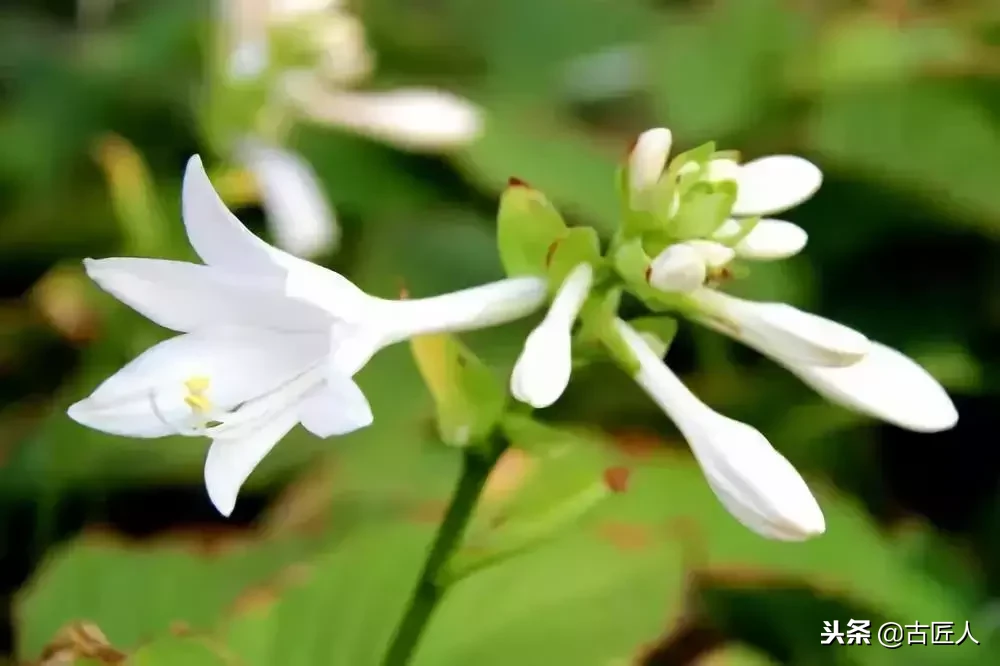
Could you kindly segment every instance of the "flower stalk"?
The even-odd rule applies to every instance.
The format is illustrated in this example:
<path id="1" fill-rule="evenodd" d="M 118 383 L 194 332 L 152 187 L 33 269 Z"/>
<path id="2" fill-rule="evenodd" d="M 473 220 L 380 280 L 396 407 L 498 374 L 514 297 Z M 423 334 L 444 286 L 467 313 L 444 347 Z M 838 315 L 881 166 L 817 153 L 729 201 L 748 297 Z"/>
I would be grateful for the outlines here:
<path id="1" fill-rule="evenodd" d="M 442 575 L 451 557 L 460 545 L 490 474 L 500 456 L 509 444 L 503 440 L 486 450 L 470 446 L 464 450 L 461 474 L 405 612 L 383 661 L 383 666 L 405 666 L 410 663 L 420 641 L 437 607 L 448 589 Z"/>

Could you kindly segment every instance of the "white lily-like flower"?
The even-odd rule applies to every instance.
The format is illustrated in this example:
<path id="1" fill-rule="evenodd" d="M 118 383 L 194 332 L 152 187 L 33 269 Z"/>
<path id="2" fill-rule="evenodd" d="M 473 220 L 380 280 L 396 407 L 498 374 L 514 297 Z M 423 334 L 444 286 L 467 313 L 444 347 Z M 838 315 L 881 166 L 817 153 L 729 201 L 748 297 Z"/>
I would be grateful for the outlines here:
<path id="1" fill-rule="evenodd" d="M 181 334 L 149 349 L 68 410 L 71 417 L 86 426 L 114 434 L 150 438 L 177 434 L 212 438 L 204 472 L 209 496 L 221 514 L 230 515 L 242 484 L 264 456 L 297 422 L 319 437 L 344 434 L 371 424 L 373 416 L 368 402 L 352 378 L 380 348 L 412 336 L 434 332 L 468 330 L 500 324 L 530 314 L 546 301 L 545 281 L 535 278 L 510 279 L 445 295 L 422 299 L 395 301 L 368 296 L 344 277 L 266 244 L 247 229 L 227 209 L 211 185 L 198 157 L 193 157 L 186 170 L 182 198 L 183 217 L 190 242 L 205 264 L 134 258 L 86 260 L 87 272 L 102 288 L 159 325 Z"/>
<path id="2" fill-rule="evenodd" d="M 260 191 L 265 213 L 278 247 L 300 257 L 311 258 L 329 249 L 335 249 L 339 244 L 341 232 L 337 219 L 315 172 L 307 162 L 295 153 L 255 141 L 248 141 L 237 148 L 236 155 L 254 177 Z"/>
<path id="3" fill-rule="evenodd" d="M 590 291 L 593 281 L 593 268 L 587 263 L 581 263 L 572 270 L 561 284 L 544 319 L 527 337 L 523 350 L 516 362 L 510 379 L 510 391 L 515 398 L 536 408 L 548 407 L 559 398 L 568 386 L 572 370 L 571 336 L 572 327 Z"/>
<path id="4" fill-rule="evenodd" d="M 692 394 L 632 327 L 618 318 L 615 323 L 618 332 L 634 354 L 639 365 L 635 380 L 672 420 L 687 440 L 711 487 L 725 508 L 744 525 L 766 538 L 790 541 L 802 541 L 825 532 L 825 522 L 821 509 L 804 481 L 787 459 L 777 452 L 760 432 L 748 425 L 716 413 Z"/>
<path id="5" fill-rule="evenodd" d="M 953 402 L 938 382 L 912 359 L 845 326 L 781 303 L 756 303 L 704 288 L 688 295 L 700 314 L 695 316 L 700 322 L 754 348 L 788 369 L 829 400 L 905 428 L 920 432 L 934 432 L 949 429 L 957 423 L 958 415 Z"/>

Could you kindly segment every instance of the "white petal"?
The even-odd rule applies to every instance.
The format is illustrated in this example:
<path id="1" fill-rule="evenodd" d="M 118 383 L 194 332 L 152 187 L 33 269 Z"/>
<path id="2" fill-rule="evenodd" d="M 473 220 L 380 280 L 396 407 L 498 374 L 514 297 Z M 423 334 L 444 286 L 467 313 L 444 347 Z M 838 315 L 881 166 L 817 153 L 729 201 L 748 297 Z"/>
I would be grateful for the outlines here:
<path id="1" fill-rule="evenodd" d="M 373 422 L 373 415 L 367 398 L 353 379 L 333 367 L 327 372 L 324 385 L 304 401 L 301 407 L 300 418 L 303 426 L 316 436 L 323 438 L 346 434 L 368 426 Z"/>
<path id="2" fill-rule="evenodd" d="M 762 219 L 756 225 L 733 249 L 740 258 L 752 260 L 773 260 L 787 258 L 799 253 L 807 244 L 808 234 L 804 229 L 790 222 L 772 219 Z M 740 232 L 740 223 L 735 220 L 728 220 L 715 234 L 716 239 L 724 242 L 727 238 L 731 238 Z"/>
<path id="3" fill-rule="evenodd" d="M 571 327 L 588 296 L 593 282 L 593 268 L 587 263 L 581 263 L 571 270 L 558 289 L 546 318 L 553 322 L 561 322 L 561 325 L 567 328 Z"/>
<path id="4" fill-rule="evenodd" d="M 505 279 L 488 284 L 433 297 L 396 301 L 380 299 L 374 299 L 368 310 L 372 317 L 378 319 L 392 341 L 399 341 L 417 335 L 445 332 L 467 331 L 500 325 L 526 316 L 539 309 L 547 300 L 547 285 L 544 279 L 529 276 Z"/>
<path id="5" fill-rule="evenodd" d="M 208 379 L 205 395 L 214 407 L 226 412 L 247 401 L 269 393 L 322 360 L 327 350 L 328 340 L 324 335 L 287 334 L 245 329 L 219 329 L 211 332 L 181 335 L 158 344 L 144 352 L 105 381 L 87 398 L 69 407 L 69 416 L 83 425 L 109 433 L 135 437 L 158 437 L 176 433 L 179 424 L 189 422 L 192 412 L 183 400 L 187 393 L 185 382 L 196 377 Z"/>
<path id="6" fill-rule="evenodd" d="M 89 276 L 103 289 L 159 325 L 175 331 L 188 332 L 221 325 L 258 327 L 267 329 L 293 331 L 325 330 L 330 324 L 329 316 L 323 310 L 284 296 L 280 282 L 269 278 L 246 274 L 234 275 L 212 267 L 176 261 L 134 258 L 109 258 L 99 260 L 87 259 L 83 261 Z"/>
<path id="7" fill-rule="evenodd" d="M 513 396 L 518 400 L 535 408 L 545 408 L 555 403 L 569 385 L 572 367 L 571 337 L 569 328 L 545 321 L 530 333 L 521 354 L 516 363 L 511 376 L 510 389 Z"/>
<path id="8" fill-rule="evenodd" d="M 280 247 L 298 256 L 312 257 L 325 251 L 334 249 L 340 238 L 340 229 L 317 176 L 308 163 L 292 152 L 248 141 L 238 148 L 238 155 L 254 175 L 260 188 L 266 213 Z"/>
<path id="9" fill-rule="evenodd" d="M 693 247 L 685 243 L 668 246 L 651 262 L 649 277 L 649 284 L 655 288 L 665 292 L 690 292 L 704 285 L 707 275 L 707 268 L 703 255 Z"/>
<path id="10" fill-rule="evenodd" d="M 191 245 L 206 264 L 261 277 L 284 278 L 284 270 L 275 263 L 272 248 L 252 233 L 230 212 L 213 187 L 198 156 L 192 156 L 188 162 L 185 173 L 182 194 L 182 209 L 184 222 Z"/>
<path id="11" fill-rule="evenodd" d="M 317 14 L 327 11 L 340 4 L 339 0 L 267 0 L 272 20 L 279 21 L 285 21 L 309 18 L 315 18 Z"/>
<path id="12" fill-rule="evenodd" d="M 736 161 L 728 159 L 716 159 L 709 162 L 706 175 L 708 180 L 715 181 L 738 181 L 741 168 Z"/>
<path id="13" fill-rule="evenodd" d="M 739 172 L 737 199 L 732 210 L 733 215 L 742 216 L 765 215 L 786 210 L 795 206 L 809 198 L 818 190 L 822 182 L 822 172 L 808 160 L 795 156 L 777 155 L 757 159 L 742 165 Z"/>
<path id="14" fill-rule="evenodd" d="M 958 419 L 957 410 L 944 388 L 923 368 L 910 358 L 896 350 L 876 342 L 872 342 L 872 349 L 858 364 L 842 368 L 828 368 L 790 365 L 789 369 L 822 395 L 832 401 L 904 428 L 918 432 L 938 432 L 954 427 Z"/>
<path id="15" fill-rule="evenodd" d="M 294 410 L 286 410 L 263 424 L 259 429 L 235 439 L 220 438 L 213 441 L 208 451 L 205 464 L 204 475 L 207 490 L 212 503 L 221 514 L 227 517 L 231 515 L 240 489 L 255 468 L 273 448 L 297 423 L 298 415 Z"/>
<path id="16" fill-rule="evenodd" d="M 825 532 L 825 521 L 821 510 L 804 481 L 791 464 L 754 428 L 714 412 L 690 392 L 631 327 L 617 319 L 617 329 L 638 358 L 640 369 L 635 379 L 675 423 L 689 443 L 711 486 L 725 507 L 747 527 L 769 538 L 793 541 L 804 540 Z"/>
<path id="17" fill-rule="evenodd" d="M 732 261 L 735 256 L 735 251 L 731 248 L 713 241 L 697 239 L 688 241 L 684 244 L 695 250 L 701 256 L 708 268 L 720 268 Z"/>
<path id="18" fill-rule="evenodd" d="M 294 77 L 286 80 L 286 92 L 313 120 L 337 125 L 405 149 L 438 151 L 463 146 L 477 139 L 483 129 L 483 119 L 480 109 L 467 100 L 443 91 L 428 89 L 401 89 L 384 92 L 355 92 L 326 90 L 312 78 Z"/>
<path id="19" fill-rule="evenodd" d="M 633 206 L 637 206 L 636 198 L 656 184 L 665 168 L 672 144 L 672 135 L 669 129 L 663 128 L 655 128 L 642 133 L 639 137 L 629 157 L 629 187 Z"/>
<path id="20" fill-rule="evenodd" d="M 697 316 L 701 323 L 732 337 L 783 364 L 795 364 L 840 367 L 851 365 L 861 360 L 871 347 L 870 341 L 863 335 L 843 325 L 782 303 L 754 302 L 741 299 L 710 289 L 700 289 L 688 296 L 700 312 Z"/>

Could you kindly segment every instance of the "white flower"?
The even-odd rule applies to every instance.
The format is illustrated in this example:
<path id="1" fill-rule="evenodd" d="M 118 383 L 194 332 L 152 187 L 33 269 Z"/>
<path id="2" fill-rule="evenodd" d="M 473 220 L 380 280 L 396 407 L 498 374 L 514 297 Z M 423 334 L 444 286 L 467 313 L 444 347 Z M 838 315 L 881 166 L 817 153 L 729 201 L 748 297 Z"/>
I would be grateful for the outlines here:
<path id="1" fill-rule="evenodd" d="M 931 432 L 949 429 L 955 425 L 958 415 L 951 399 L 937 381 L 915 362 L 897 351 L 869 340 L 861 334 L 843 325 L 780 303 L 754 303 L 704 288 L 688 295 L 698 313 L 694 315 L 697 320 L 754 348 L 790 370 L 825 397 L 845 406 L 915 431 Z"/>
<path id="2" fill-rule="evenodd" d="M 325 251 L 336 249 L 340 239 L 340 227 L 317 176 L 309 164 L 299 156 L 282 148 L 269 146 L 255 141 L 248 141 L 237 148 L 236 156 L 254 176 L 261 193 L 262 203 L 277 244 L 281 248 L 297 256 L 311 258 Z"/>
<path id="3" fill-rule="evenodd" d="M 733 248 L 737 257 L 749 260 L 774 260 L 787 258 L 797 254 L 803 250 L 808 240 L 808 234 L 804 229 L 790 222 L 773 219 L 761 219 L 744 238 L 739 241 Z M 743 227 L 738 220 L 729 219 L 712 235 L 715 240 L 723 243 L 739 235 Z"/>
<path id="4" fill-rule="evenodd" d="M 659 180 L 667 162 L 672 143 L 672 133 L 667 128 L 655 128 L 642 133 L 638 138 L 629 156 L 629 180 L 628 184 L 631 206 L 637 210 L 645 208 L 643 197 Z"/>
<path id="5" fill-rule="evenodd" d="M 572 369 L 571 335 L 572 326 L 589 294 L 593 280 L 593 269 L 588 263 L 581 263 L 572 270 L 562 283 L 545 318 L 529 335 L 512 372 L 510 383 L 511 394 L 518 400 L 537 408 L 548 407 L 560 397 L 568 385 Z"/>
<path id="6" fill-rule="evenodd" d="M 783 303 L 749 301 L 703 287 L 689 295 L 690 300 L 697 306 L 699 321 L 785 363 L 840 367 L 852 365 L 863 359 L 872 346 L 866 337 L 850 328 Z"/>
<path id="7" fill-rule="evenodd" d="M 711 271 L 726 266 L 734 257 L 736 253 L 733 249 L 719 243 L 698 239 L 670 245 L 654 258 L 649 267 L 648 281 L 651 286 L 664 292 L 685 293 L 690 292 L 702 286 Z"/>
<path id="8" fill-rule="evenodd" d="M 267 452 L 298 422 L 320 438 L 347 433 L 370 424 L 373 417 L 367 401 L 352 378 L 380 348 L 415 335 L 448 330 L 466 330 L 495 325 L 529 314 L 545 302 L 545 282 L 534 278 L 512 279 L 432 298 L 394 301 L 369 296 L 338 274 L 270 246 L 247 230 L 226 208 L 211 185 L 198 157 L 188 163 L 182 195 L 183 218 L 190 242 L 206 265 L 132 257 L 85 261 L 88 274 L 104 289 L 154 322 L 182 334 L 154 346 L 100 385 L 89 397 L 69 407 L 69 416 L 86 426 L 118 435 L 153 438 L 174 434 L 211 437 L 212 442 L 206 462 L 205 478 L 210 498 L 221 513 L 230 515 L 243 482 Z"/>
<path id="9" fill-rule="evenodd" d="M 713 180 L 734 180 L 739 191 L 731 213 L 737 217 L 768 215 L 787 210 L 810 198 L 822 185 L 822 173 L 819 168 L 801 157 L 784 155 L 775 155 L 761 158 L 742 164 L 737 164 L 731 160 L 715 160 L 709 164 L 708 177 Z"/>
<path id="10" fill-rule="evenodd" d="M 825 532 L 825 521 L 821 510 L 805 482 L 788 461 L 772 447 L 763 435 L 750 426 L 716 413 L 694 396 L 661 360 L 636 331 L 623 321 L 616 320 L 617 330 L 636 357 L 640 367 L 634 379 L 675 423 L 688 442 L 711 487 L 723 505 L 743 524 L 766 538 L 800 542 Z"/>
<path id="11" fill-rule="evenodd" d="M 422 88 L 408 88 L 385 91 L 349 91 L 325 86 L 315 76 L 301 72 L 285 76 L 284 92 L 307 117 L 314 121 L 337 126 L 406 150 L 425 151 L 447 150 L 465 145 L 477 139 L 483 128 L 483 119 L 480 109 L 465 99 L 444 91 Z"/>

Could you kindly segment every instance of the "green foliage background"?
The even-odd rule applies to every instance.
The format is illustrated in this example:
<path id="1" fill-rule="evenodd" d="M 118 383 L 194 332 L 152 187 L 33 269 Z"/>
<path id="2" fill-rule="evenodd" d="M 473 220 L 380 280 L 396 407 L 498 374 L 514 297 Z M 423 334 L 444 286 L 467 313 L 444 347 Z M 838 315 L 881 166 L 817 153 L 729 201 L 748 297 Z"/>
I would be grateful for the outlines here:
<path id="1" fill-rule="evenodd" d="M 572 446 L 633 468 L 631 487 L 558 540 L 459 582 L 433 621 L 415 662 L 421 666 L 676 664 L 991 664 L 1000 656 L 1000 619 L 992 599 L 1000 588 L 1000 456 L 997 452 L 1000 306 L 1000 6 L 991 0 L 829 2 L 596 0 L 355 1 L 379 60 L 373 88 L 409 83 L 442 86 L 475 100 L 488 114 L 482 139 L 441 159 L 404 153 L 330 128 L 300 125 L 292 141 L 317 169 L 345 227 L 345 244 L 325 262 L 376 295 L 429 295 L 502 277 L 494 239 L 497 196 L 512 175 L 547 193 L 572 222 L 610 232 L 617 218 L 613 171 L 637 132 L 659 124 L 672 128 L 679 151 L 711 139 L 751 156 L 785 151 L 808 156 L 825 170 L 824 188 L 789 216 L 811 234 L 804 255 L 760 268 L 736 286 L 743 295 L 791 302 L 848 324 L 918 359 L 950 389 L 962 417 L 956 430 L 937 435 L 906 434 L 825 404 L 780 369 L 710 334 L 683 327 L 669 362 L 708 404 L 759 428 L 809 478 L 827 515 L 827 534 L 803 546 L 766 542 L 743 528 L 718 505 L 672 426 L 627 379 L 601 367 L 577 374 L 566 397 L 540 417 L 580 433 L 524 432 L 524 440 L 570 438 Z M 120 2 L 100 25 L 80 26 L 72 2 L 20 0 L 0 7 L 0 566 L 12 659 L 37 660 L 62 627 L 81 620 L 95 624 L 133 664 L 376 665 L 404 606 L 457 468 L 457 453 L 434 440 L 432 400 L 405 345 L 384 351 L 358 376 L 375 409 L 375 426 L 347 437 L 322 442 L 296 429 L 253 476 L 231 522 L 215 517 L 201 486 L 202 440 L 132 441 L 87 430 L 67 419 L 64 408 L 165 333 L 87 283 L 79 259 L 120 255 L 140 244 L 150 256 L 191 258 L 179 220 L 179 184 L 185 159 L 199 152 L 210 167 L 223 163 L 198 129 L 212 12 L 202 1 Z M 970 623 L 979 647 L 820 646 L 822 621 L 854 619 Z M 160 212 L 140 229 L 122 226 L 93 147 L 111 132 L 132 143 L 149 166 Z M 505 381 L 531 321 L 463 338 Z M 238 214 L 265 236 L 260 211 L 248 204 Z M 554 463 L 535 476 L 548 485 L 569 472 Z M 99 651 L 79 664 L 116 663 L 114 654 Z"/>

